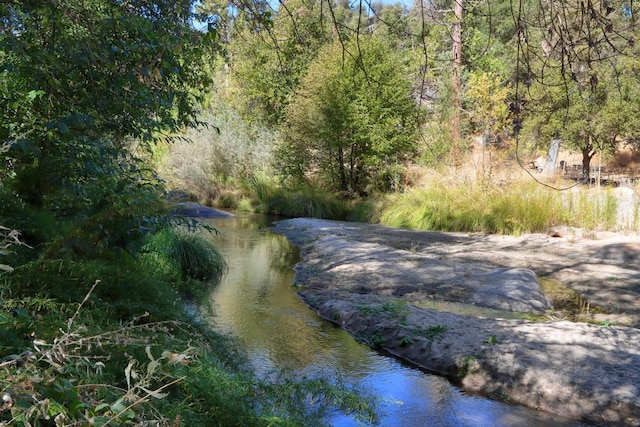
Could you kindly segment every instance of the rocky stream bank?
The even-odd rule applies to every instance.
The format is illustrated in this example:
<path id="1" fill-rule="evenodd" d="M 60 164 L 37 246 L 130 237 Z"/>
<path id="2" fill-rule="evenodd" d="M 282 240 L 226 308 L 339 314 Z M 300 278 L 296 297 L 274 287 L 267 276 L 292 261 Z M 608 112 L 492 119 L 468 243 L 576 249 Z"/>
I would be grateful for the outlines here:
<path id="1" fill-rule="evenodd" d="M 576 230 L 559 230 L 554 236 L 539 234 L 516 237 L 458 233 L 420 232 L 373 225 L 306 219 L 280 220 L 273 230 L 286 235 L 290 241 L 301 248 L 301 260 L 296 267 L 296 282 L 301 288 L 299 294 L 312 309 L 371 346 L 430 372 L 448 377 L 465 391 L 598 425 L 640 426 L 640 238 L 636 235 L 601 234 L 586 238 Z"/>

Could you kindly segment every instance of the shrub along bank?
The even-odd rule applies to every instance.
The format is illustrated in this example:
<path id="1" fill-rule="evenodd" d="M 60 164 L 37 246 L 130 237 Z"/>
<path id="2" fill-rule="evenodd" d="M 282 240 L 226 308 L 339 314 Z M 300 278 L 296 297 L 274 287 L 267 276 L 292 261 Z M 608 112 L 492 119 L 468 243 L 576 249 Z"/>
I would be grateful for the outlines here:
<path id="1" fill-rule="evenodd" d="M 53 215 L 12 199 L 14 203 L 5 203 L 0 208 L 2 222 L 0 271 L 0 341 L 2 397 L 0 424 L 21 426 L 70 425 L 124 425 L 154 423 L 161 426 L 224 425 L 320 425 L 327 409 L 336 407 L 369 419 L 375 416 L 368 402 L 355 393 L 323 380 L 293 382 L 286 380 L 268 381 L 254 377 L 232 339 L 210 331 L 186 312 L 183 297 L 187 295 L 198 300 L 225 270 L 224 260 L 207 236 L 207 232 L 190 221 L 157 216 L 148 232 L 130 233 L 116 244 L 102 240 L 93 242 L 82 221 Z M 156 199 L 155 212 L 162 212 L 161 200 Z"/>

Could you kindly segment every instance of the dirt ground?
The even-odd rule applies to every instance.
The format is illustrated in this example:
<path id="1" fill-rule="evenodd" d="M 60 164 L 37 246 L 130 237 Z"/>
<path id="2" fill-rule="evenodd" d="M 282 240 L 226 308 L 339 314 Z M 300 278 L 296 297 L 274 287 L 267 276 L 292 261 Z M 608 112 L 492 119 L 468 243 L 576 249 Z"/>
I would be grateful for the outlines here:
<path id="1" fill-rule="evenodd" d="M 584 237 L 579 230 L 554 230 L 554 236 L 539 234 L 516 237 L 458 233 L 420 232 L 372 225 L 305 219 L 278 221 L 274 230 L 284 234 L 301 249 L 301 260 L 297 267 L 296 283 L 301 287 L 300 295 L 311 308 L 365 342 L 423 369 L 448 377 L 466 391 L 594 424 L 640 426 L 640 236 L 598 232 Z M 516 279 L 529 283 L 526 271 L 532 271 L 542 282 L 556 284 L 542 295 L 536 284 L 522 287 L 511 281 L 499 287 L 489 279 L 504 280 L 504 273 L 517 272 Z M 573 300 L 570 313 L 561 303 L 563 298 Z"/>

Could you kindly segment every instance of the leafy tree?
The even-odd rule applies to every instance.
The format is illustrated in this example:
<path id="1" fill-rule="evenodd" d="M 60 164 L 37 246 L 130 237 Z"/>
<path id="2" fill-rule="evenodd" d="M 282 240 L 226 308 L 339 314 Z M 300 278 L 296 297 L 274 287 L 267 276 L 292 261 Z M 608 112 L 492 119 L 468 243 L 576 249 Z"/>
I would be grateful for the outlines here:
<path id="1" fill-rule="evenodd" d="M 146 145 L 182 128 L 196 123 L 196 112 L 201 91 L 211 80 L 200 65 L 215 34 L 204 34 L 191 27 L 191 2 L 132 0 L 113 2 L 94 0 L 7 1 L 0 4 L 0 88 L 0 141 L 11 144 L 12 149 L 5 154 L 8 167 L 3 180 L 25 201 L 65 216 L 73 215 L 86 219 L 110 207 L 129 217 L 147 196 L 156 179 L 141 167 L 129 145 L 134 138 Z M 128 220 L 117 225 L 127 229 L 135 229 L 141 222 Z M 95 217 L 97 230 L 105 226 Z"/>
<path id="2" fill-rule="evenodd" d="M 410 26 L 410 17 L 408 9 L 399 3 L 391 4 L 386 4 L 379 1 L 371 3 L 372 16 L 368 18 L 369 25 L 367 30 L 378 36 L 386 37 L 397 49 L 409 49 L 413 47 L 414 39 Z"/>
<path id="3" fill-rule="evenodd" d="M 235 16 L 230 17 L 229 30 L 229 43 L 226 51 L 225 64 L 229 71 L 227 77 L 229 82 L 224 91 L 232 105 L 248 120 L 274 126 L 282 123 L 287 103 L 291 94 L 297 87 L 300 78 L 304 73 L 319 49 L 331 37 L 322 14 L 329 13 L 322 9 L 321 3 L 313 0 L 293 0 L 279 5 L 278 11 L 272 10 L 269 6 L 259 7 L 259 2 L 252 6 L 250 2 L 243 5 Z"/>
<path id="4" fill-rule="evenodd" d="M 417 0 L 407 14 L 412 38 L 411 53 L 415 78 L 415 93 L 421 104 L 426 106 L 429 117 L 424 128 L 425 143 L 424 156 L 425 160 L 440 162 L 448 154 L 455 162 L 468 146 L 464 140 L 465 133 L 474 128 L 478 123 L 469 123 L 468 119 L 476 114 L 462 102 L 469 98 L 465 93 L 468 86 L 466 79 L 472 74 L 491 73 L 497 75 L 505 82 L 509 79 L 511 66 L 515 57 L 514 51 L 506 46 L 515 32 L 503 16 L 510 4 L 503 2 L 498 4 L 491 2 L 455 2 L 447 1 L 425 2 Z"/>
<path id="5" fill-rule="evenodd" d="M 464 62 L 465 66 L 472 72 L 483 72 L 495 74 L 505 81 L 513 74 L 517 51 L 517 29 L 512 14 L 513 3 L 506 1 L 497 2 L 474 2 L 466 3 L 467 9 L 463 20 Z M 529 0 L 522 0 L 523 6 Z"/>
<path id="6" fill-rule="evenodd" d="M 640 86 L 636 66 L 628 70 L 619 67 L 616 71 L 609 71 L 604 67 L 593 67 L 602 71 L 597 74 L 603 75 L 603 79 L 589 83 L 572 80 L 567 82 L 566 86 L 555 84 L 534 88 L 530 91 L 531 97 L 545 109 L 530 113 L 525 124 L 525 131 L 537 140 L 548 141 L 557 136 L 569 147 L 581 151 L 583 159 L 582 164 L 584 177 L 589 177 L 591 159 L 599 152 L 613 154 L 622 142 L 637 141 L 640 136 L 640 128 L 638 124 L 640 104 L 639 100 Z M 635 68 L 634 74 L 629 73 Z M 612 73 L 611 78 L 606 75 Z"/>
<path id="7" fill-rule="evenodd" d="M 469 119 L 476 131 L 480 132 L 484 137 L 491 140 L 508 131 L 509 127 L 509 113 L 507 104 L 507 100 L 510 92 L 510 88 L 502 82 L 500 78 L 490 73 L 485 73 L 477 72 L 470 75 L 468 80 L 467 89 L 465 93 L 469 110 Z"/>
<path id="8" fill-rule="evenodd" d="M 360 35 L 359 40 L 353 40 L 344 48 L 341 43 L 336 42 L 322 50 L 311 66 L 288 110 L 288 120 L 283 132 L 285 141 L 279 153 L 284 174 L 310 181 L 351 195 L 366 194 L 370 189 L 389 187 L 389 175 L 394 165 L 400 165 L 415 151 L 416 103 L 412 98 L 410 84 L 404 76 L 396 53 L 381 39 L 371 36 Z"/>
<path id="9" fill-rule="evenodd" d="M 528 113 L 525 124 L 525 131 L 536 140 L 544 142 L 558 136 L 568 147 L 579 150 L 583 156 L 583 175 L 588 178 L 591 159 L 599 152 L 615 152 L 620 142 L 637 140 L 640 130 L 637 119 L 639 82 L 637 70 L 640 65 L 637 59 L 635 44 L 635 28 L 631 11 L 624 3 L 599 1 L 585 3 L 569 1 L 557 8 L 539 9 L 537 14 L 531 14 L 523 25 L 520 37 L 523 44 L 523 63 L 526 68 L 522 73 L 525 77 Z"/>

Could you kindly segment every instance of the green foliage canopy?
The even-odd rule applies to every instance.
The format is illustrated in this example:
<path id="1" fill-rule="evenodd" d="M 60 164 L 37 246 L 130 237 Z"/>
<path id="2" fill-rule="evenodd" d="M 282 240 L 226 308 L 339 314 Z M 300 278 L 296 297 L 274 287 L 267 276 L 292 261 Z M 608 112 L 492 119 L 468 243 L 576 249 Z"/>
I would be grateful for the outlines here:
<path id="1" fill-rule="evenodd" d="M 89 178 L 112 172 L 111 166 L 101 160 L 119 157 L 118 164 L 124 159 L 118 153 L 132 137 L 147 143 L 194 122 L 200 90 L 211 81 L 200 65 L 205 54 L 204 47 L 216 35 L 199 33 L 191 25 L 191 1 L 158 1 L 136 0 L 109 2 L 94 0 L 47 1 L 11 1 L 0 4 L 0 86 L 2 90 L 0 97 L 0 141 L 10 141 L 14 146 L 11 156 L 12 171 L 26 186 L 39 188 L 30 197 L 33 202 L 40 203 L 42 194 L 68 184 L 84 184 Z"/>
<path id="2" fill-rule="evenodd" d="M 326 43 L 330 38 L 326 31 L 321 4 L 313 0 L 293 0 L 281 5 L 278 13 L 265 12 L 259 16 L 254 13 L 249 16 L 245 13 L 235 18 L 232 22 L 231 40 L 228 47 L 226 60 L 231 70 L 227 94 L 233 105 L 249 122 L 260 122 L 272 126 L 276 126 L 283 122 L 290 94 L 295 91 L 301 78 L 322 45 Z"/>
<path id="3" fill-rule="evenodd" d="M 123 246 L 134 236 L 139 236 L 152 227 L 156 216 L 161 210 L 155 201 L 159 182 L 137 157 L 131 144 L 134 139 L 146 146 L 183 128 L 197 123 L 196 114 L 203 91 L 210 83 L 210 77 L 202 63 L 216 42 L 215 33 L 202 33 L 192 26 L 192 1 L 148 0 L 103 1 L 99 0 L 8 1 L 0 3 L 0 142 L 12 148 L 2 156 L 6 166 L 0 176 L 3 184 L 27 204 L 52 212 L 59 217 L 77 219 L 74 236 L 67 236 L 65 246 L 73 245 L 83 253 L 99 244 L 104 247 Z"/>
<path id="4" fill-rule="evenodd" d="M 477 132 L 481 133 L 485 136 L 489 136 L 494 137 L 498 135 L 503 135 L 509 130 L 509 113 L 507 105 L 507 101 L 510 91 L 510 87 L 502 83 L 499 77 L 489 73 L 470 73 L 467 84 L 466 99 L 469 110 L 468 118 L 471 124 Z"/>
<path id="5" fill-rule="evenodd" d="M 527 99 L 527 111 L 524 130 L 526 134 L 542 143 L 547 143 L 551 138 L 558 137 L 570 148 L 580 151 L 583 156 L 583 174 L 588 177 L 590 160 L 598 152 L 611 153 L 617 150 L 621 142 L 635 142 L 640 134 L 640 126 L 638 121 L 640 81 L 638 72 L 639 64 L 635 42 L 637 32 L 632 11 L 624 2 L 593 1 L 586 4 L 570 0 L 557 9 L 540 7 L 529 15 L 526 24 L 526 34 L 529 38 L 523 46 L 523 64 L 526 68 L 522 87 Z M 548 26 L 547 22 L 555 23 Z"/>
<path id="6" fill-rule="evenodd" d="M 344 49 L 341 43 L 335 42 L 321 51 L 302 81 L 301 87 L 289 106 L 287 124 L 283 132 L 285 141 L 279 152 L 285 174 L 304 180 L 314 180 L 319 184 L 351 195 L 362 194 L 376 187 L 386 187 L 385 177 L 390 171 L 390 165 L 399 165 L 415 150 L 417 118 L 416 104 L 411 95 L 411 88 L 400 67 L 398 57 L 384 40 L 371 36 L 360 36 L 358 40 L 354 39 Z"/>

